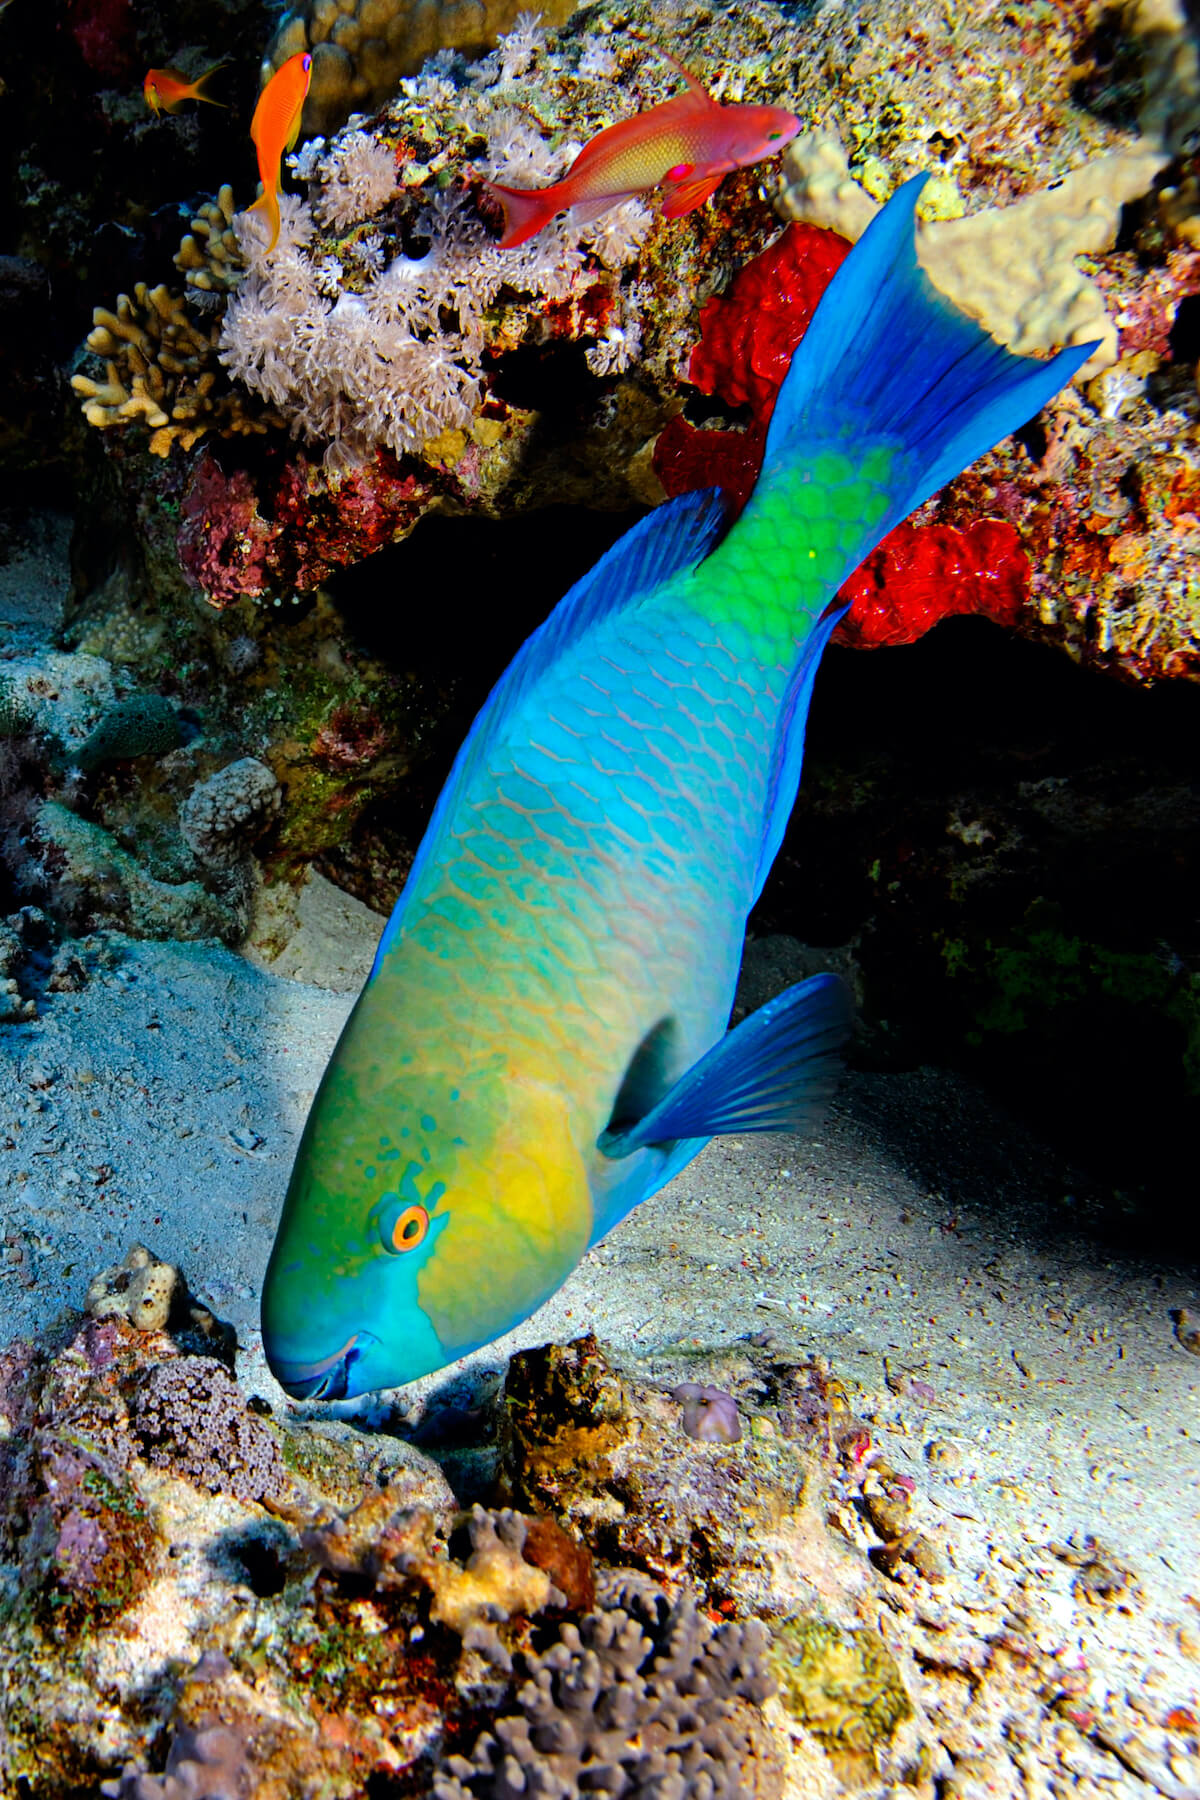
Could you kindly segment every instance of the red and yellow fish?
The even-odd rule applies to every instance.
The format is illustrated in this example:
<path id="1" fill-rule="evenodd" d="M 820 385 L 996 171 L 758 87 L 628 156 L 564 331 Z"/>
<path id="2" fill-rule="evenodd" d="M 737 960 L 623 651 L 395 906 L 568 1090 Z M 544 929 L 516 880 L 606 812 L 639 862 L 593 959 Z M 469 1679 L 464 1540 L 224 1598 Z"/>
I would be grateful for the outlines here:
<path id="1" fill-rule="evenodd" d="M 207 83 L 225 64 L 221 61 L 213 65 L 194 81 L 175 68 L 150 69 L 144 78 L 143 93 L 147 104 L 156 115 L 161 111 L 174 114 L 185 101 L 193 100 L 218 105 L 225 105 L 207 92 Z"/>
<path id="2" fill-rule="evenodd" d="M 256 147 L 259 173 L 263 191 L 248 211 L 261 213 L 269 226 L 270 236 L 266 249 L 267 254 L 274 250 L 280 231 L 279 191 L 282 155 L 293 148 L 299 135 L 301 116 L 311 79 L 312 57 L 309 52 L 299 52 L 286 60 L 273 75 L 262 90 L 251 121 L 250 134 Z"/>
<path id="3" fill-rule="evenodd" d="M 704 203 L 727 173 L 777 153 L 800 131 L 802 120 L 782 107 L 718 103 L 686 68 L 668 58 L 688 83 L 685 92 L 604 129 L 584 146 L 564 179 L 541 190 L 512 189 L 489 181 L 485 188 L 503 207 L 506 225 L 500 248 L 516 247 L 540 231 L 559 212 L 574 207 L 581 220 L 593 218 L 622 201 L 660 187 L 665 192 L 664 217 L 677 218 Z"/>

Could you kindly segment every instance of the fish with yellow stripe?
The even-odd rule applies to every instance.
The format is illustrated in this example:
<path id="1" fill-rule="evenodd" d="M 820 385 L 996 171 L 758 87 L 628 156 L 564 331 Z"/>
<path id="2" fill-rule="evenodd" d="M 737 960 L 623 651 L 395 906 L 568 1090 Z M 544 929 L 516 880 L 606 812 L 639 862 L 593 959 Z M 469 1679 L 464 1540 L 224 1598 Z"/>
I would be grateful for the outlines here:
<path id="1" fill-rule="evenodd" d="M 532 1313 L 561 1285 L 588 1249 L 719 1134 L 801 1128 L 827 1098 L 852 1012 L 843 984 L 825 975 L 796 986 L 727 1031 L 747 917 L 777 852 L 799 782 L 807 708 L 820 656 L 843 610 L 835 597 L 846 576 L 896 523 L 993 444 L 1029 419 L 1085 361 L 1093 345 L 1074 345 L 1045 362 L 1010 354 L 933 290 L 914 257 L 915 178 L 893 197 L 836 274 L 789 366 L 752 500 L 729 529 L 717 494 L 688 495 L 657 509 L 616 544 L 523 646 L 485 704 L 456 761 L 307 1120 L 264 1284 L 262 1332 L 271 1369 L 292 1396 L 336 1398 L 407 1383 L 498 1337 Z"/>

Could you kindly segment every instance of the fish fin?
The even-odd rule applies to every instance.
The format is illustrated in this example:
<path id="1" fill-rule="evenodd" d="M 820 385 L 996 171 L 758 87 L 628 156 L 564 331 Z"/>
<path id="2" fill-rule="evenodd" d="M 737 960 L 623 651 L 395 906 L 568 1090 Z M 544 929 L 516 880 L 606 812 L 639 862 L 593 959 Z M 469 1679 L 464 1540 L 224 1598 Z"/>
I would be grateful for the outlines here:
<path id="1" fill-rule="evenodd" d="M 260 194 L 246 211 L 260 214 L 267 227 L 268 242 L 263 253 L 268 255 L 274 250 L 280 233 L 281 219 L 277 192 L 272 188 L 264 186 Z"/>
<path id="2" fill-rule="evenodd" d="M 527 190 L 510 188 L 488 181 L 483 184 L 484 191 L 500 203 L 504 213 L 505 228 L 497 246 L 504 249 L 517 247 L 538 233 L 561 210 L 569 203 L 561 194 L 561 182 L 544 189 Z"/>
<path id="3" fill-rule="evenodd" d="M 227 59 L 222 59 L 209 68 L 192 84 L 194 97 L 199 101 L 203 101 L 217 106 L 226 107 L 227 103 L 217 100 L 206 91 L 209 80 L 226 66 Z"/>
<path id="4" fill-rule="evenodd" d="M 486 756 L 512 715 L 542 674 L 596 623 L 631 606 L 675 576 L 699 566 L 724 533 L 727 515 L 719 489 L 693 491 L 663 504 L 639 521 L 572 587 L 541 626 L 525 641 L 483 706 L 459 752 L 436 807 L 402 893 L 381 938 L 372 970 L 373 977 L 399 931 L 405 900 L 426 862 L 435 854 L 440 825 L 458 804 L 459 794 L 479 759 Z"/>
<path id="5" fill-rule="evenodd" d="M 928 177 L 921 174 L 905 182 L 873 221 L 829 285 L 792 360 L 772 416 L 759 484 L 742 518 L 749 524 L 755 512 L 768 504 L 776 472 L 793 470 L 821 446 L 861 450 L 872 443 L 897 449 L 886 513 L 864 522 L 864 540 L 844 575 L 897 523 L 998 442 L 1029 420 L 1081 367 L 1097 344 L 1070 345 L 1046 361 L 1012 353 L 936 290 L 916 259 L 915 206 Z"/>
<path id="6" fill-rule="evenodd" d="M 703 98 L 708 105 L 717 105 L 706 87 L 692 71 L 658 43 L 646 38 L 644 41 L 685 80 L 690 91 L 695 95 Z"/>
<path id="7" fill-rule="evenodd" d="M 731 1030 L 677 1082 L 663 1100 L 636 1122 L 623 1126 L 619 1120 L 601 1134 L 597 1147 L 610 1158 L 619 1159 L 647 1146 L 720 1135 L 804 1129 L 821 1114 L 840 1076 L 840 1052 L 852 1032 L 854 1009 L 849 987 L 836 975 L 821 974 L 786 990 Z"/>
<path id="8" fill-rule="evenodd" d="M 714 193 L 728 171 L 723 170 L 716 174 L 687 180 L 666 189 L 666 201 L 662 208 L 662 217 L 669 219 L 678 218 L 699 207 Z"/>
<path id="9" fill-rule="evenodd" d="M 571 209 L 573 223 L 584 224 L 593 221 L 631 197 L 629 193 L 616 193 L 573 203 Z"/>
<path id="10" fill-rule="evenodd" d="M 835 604 L 827 610 L 805 640 L 781 708 L 768 779 L 763 834 L 749 905 L 756 903 L 785 835 L 800 782 L 808 712 L 818 666 L 829 639 L 849 607 Z"/>
<path id="11" fill-rule="evenodd" d="M 914 212 L 925 177 L 918 175 L 896 192 L 835 275 L 793 357 L 772 416 L 759 481 L 728 541 L 730 555 L 744 558 L 760 528 L 774 558 L 780 539 L 780 511 L 798 519 L 787 561 L 775 558 L 779 582 L 797 584 L 797 660 L 775 743 L 754 892 L 758 892 L 777 853 L 799 785 L 807 711 L 817 664 L 843 608 L 825 603 L 874 545 L 910 512 L 998 441 L 1025 422 L 1068 381 L 1096 346 L 1073 345 L 1045 362 L 1009 352 L 936 290 L 917 262 Z M 849 463 L 862 492 L 851 514 L 835 488 L 820 492 L 819 459 L 829 451 L 837 462 Z M 817 500 L 825 542 L 821 545 L 805 523 Z M 808 482 L 817 482 L 804 518 L 797 513 Z M 878 476 L 862 479 L 873 452 L 881 452 Z M 815 610 L 804 618 L 804 600 L 811 598 Z"/>

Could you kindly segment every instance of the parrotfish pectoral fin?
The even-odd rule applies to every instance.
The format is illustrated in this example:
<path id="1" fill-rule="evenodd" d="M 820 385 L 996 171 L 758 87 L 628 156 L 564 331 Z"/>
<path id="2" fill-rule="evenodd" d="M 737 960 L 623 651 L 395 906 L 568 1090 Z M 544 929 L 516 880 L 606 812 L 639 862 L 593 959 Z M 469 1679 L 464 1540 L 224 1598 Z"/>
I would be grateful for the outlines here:
<path id="1" fill-rule="evenodd" d="M 899 449 L 887 515 L 871 521 L 867 549 L 922 502 L 1031 417 L 1067 382 L 1098 346 L 1093 342 L 1070 346 L 1044 362 L 1008 351 L 935 289 L 916 256 L 915 206 L 928 176 L 919 175 L 905 182 L 870 226 L 831 282 L 793 358 L 771 421 L 760 482 L 743 518 L 767 502 L 776 477 L 810 456 L 815 445 L 837 443 L 849 450 L 873 443 L 890 443 Z"/>
<path id="2" fill-rule="evenodd" d="M 822 974 L 789 989 L 748 1017 L 696 1063 L 655 1108 L 623 1130 L 619 1121 L 600 1136 L 599 1149 L 611 1158 L 620 1158 L 648 1145 L 727 1134 L 804 1129 L 821 1114 L 836 1084 L 841 1069 L 840 1052 L 853 1030 L 854 1006 L 848 987 L 837 976 Z"/>

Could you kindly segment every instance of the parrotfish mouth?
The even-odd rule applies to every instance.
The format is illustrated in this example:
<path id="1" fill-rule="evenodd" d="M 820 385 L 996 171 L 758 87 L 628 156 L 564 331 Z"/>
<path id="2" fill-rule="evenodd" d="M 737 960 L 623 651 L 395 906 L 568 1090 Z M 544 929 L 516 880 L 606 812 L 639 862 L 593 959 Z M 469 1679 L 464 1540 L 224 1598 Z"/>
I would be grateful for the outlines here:
<path id="1" fill-rule="evenodd" d="M 333 1400 L 346 1397 L 349 1391 L 351 1370 L 379 1341 L 370 1332 L 358 1331 L 338 1350 L 319 1361 L 299 1362 L 268 1353 L 268 1360 L 277 1380 L 290 1397 L 301 1400 Z"/>

